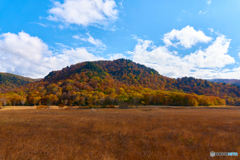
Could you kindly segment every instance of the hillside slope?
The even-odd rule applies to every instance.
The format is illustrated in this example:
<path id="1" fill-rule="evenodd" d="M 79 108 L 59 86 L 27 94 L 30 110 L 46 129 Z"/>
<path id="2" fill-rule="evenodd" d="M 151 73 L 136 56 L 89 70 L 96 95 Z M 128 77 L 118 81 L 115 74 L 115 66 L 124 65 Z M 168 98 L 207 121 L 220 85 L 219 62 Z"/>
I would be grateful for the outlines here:
<path id="1" fill-rule="evenodd" d="M 26 77 L 16 75 L 8 73 L 0 73 L 0 93 L 2 92 L 11 91 L 18 87 L 25 85 L 26 85 L 33 82 L 38 81 L 38 80 L 33 79 Z"/>
<path id="2" fill-rule="evenodd" d="M 112 61 L 105 61 L 85 62 L 76 64 L 69 67 L 68 67 L 61 69 L 63 70 L 50 72 L 44 79 L 44 81 L 50 82 L 52 83 L 56 83 L 61 80 L 70 79 L 74 79 L 75 76 L 83 73 L 87 73 L 88 78 L 90 72 L 94 72 L 94 75 L 103 78 L 108 75 L 109 76 L 116 81 L 128 85 L 132 85 L 137 86 L 141 85 L 143 87 L 154 89 L 164 89 L 168 82 L 170 82 L 174 81 L 174 79 L 168 78 L 160 75 L 157 71 L 153 69 L 140 64 L 135 63 L 130 60 L 120 59 Z"/>

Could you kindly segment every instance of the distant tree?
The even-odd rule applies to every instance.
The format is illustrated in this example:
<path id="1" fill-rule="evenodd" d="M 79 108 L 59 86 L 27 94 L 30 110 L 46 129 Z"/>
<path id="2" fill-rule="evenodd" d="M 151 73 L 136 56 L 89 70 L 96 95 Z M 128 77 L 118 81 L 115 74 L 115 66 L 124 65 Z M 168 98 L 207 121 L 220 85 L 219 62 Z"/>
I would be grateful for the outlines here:
<path id="1" fill-rule="evenodd" d="M 49 110 L 49 106 L 53 104 L 51 103 L 55 103 L 55 105 L 58 100 L 58 97 L 56 95 L 52 94 L 49 95 L 46 95 L 47 103 L 47 105 Z"/>
<path id="2" fill-rule="evenodd" d="M 133 93 L 133 96 L 132 94 L 131 99 L 133 103 L 136 107 L 137 109 L 139 104 L 143 98 L 143 95 L 140 93 Z"/>

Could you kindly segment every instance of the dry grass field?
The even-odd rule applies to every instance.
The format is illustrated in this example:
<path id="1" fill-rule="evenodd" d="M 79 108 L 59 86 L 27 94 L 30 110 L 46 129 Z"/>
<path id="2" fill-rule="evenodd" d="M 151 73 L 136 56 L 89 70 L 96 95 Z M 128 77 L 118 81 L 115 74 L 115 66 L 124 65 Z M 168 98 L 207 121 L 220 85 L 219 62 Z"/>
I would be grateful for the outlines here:
<path id="1" fill-rule="evenodd" d="M 225 159 L 239 159 L 239 157 L 210 157 L 210 151 L 221 152 L 236 152 L 240 153 L 240 109 L 207 109 L 203 108 L 191 109 L 173 108 L 169 109 L 165 108 L 139 108 L 137 109 L 128 109 L 124 110 L 118 109 L 97 109 L 93 110 L 87 109 L 53 110 L 54 109 L 38 110 L 34 109 L 24 110 L 4 110 L 0 111 L 0 160 L 23 160 L 30 159 L 59 160 L 63 159 L 74 160 L 83 160 L 87 159 L 100 160 L 118 160 L 169 159 L 184 160 Z"/>

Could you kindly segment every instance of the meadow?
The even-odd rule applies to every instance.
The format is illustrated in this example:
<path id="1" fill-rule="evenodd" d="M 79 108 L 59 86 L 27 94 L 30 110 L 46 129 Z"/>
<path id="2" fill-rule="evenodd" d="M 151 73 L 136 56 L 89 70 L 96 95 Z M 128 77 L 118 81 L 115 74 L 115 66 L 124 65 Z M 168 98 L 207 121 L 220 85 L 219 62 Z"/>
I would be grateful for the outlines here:
<path id="1" fill-rule="evenodd" d="M 212 159 L 226 159 L 226 157 L 210 157 L 210 151 L 221 152 L 236 152 L 240 153 L 240 108 L 223 109 L 217 108 L 187 108 L 179 107 L 175 108 L 163 107 L 148 107 L 150 108 L 126 109 L 71 109 L 67 110 L 61 109 L 41 109 L 9 110 L 5 109 L 0 111 L 0 160 L 15 159 L 22 160 L 31 159 L 36 160 L 40 159 L 53 160 L 63 159 L 80 160 L 84 159 L 103 160 L 135 160 L 150 159 L 154 160 L 163 159 L 175 159 L 182 160 L 193 159 L 197 160 Z M 239 159 L 239 157 L 228 157 L 228 159 Z"/>

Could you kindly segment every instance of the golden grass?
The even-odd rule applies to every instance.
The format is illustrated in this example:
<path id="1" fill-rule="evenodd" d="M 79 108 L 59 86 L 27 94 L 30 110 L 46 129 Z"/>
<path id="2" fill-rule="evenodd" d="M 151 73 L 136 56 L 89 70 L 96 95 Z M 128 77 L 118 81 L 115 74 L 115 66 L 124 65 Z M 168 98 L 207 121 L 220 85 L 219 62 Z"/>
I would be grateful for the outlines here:
<path id="1" fill-rule="evenodd" d="M 36 106 L 3 106 L 3 107 L 0 111 L 11 110 L 25 110 L 32 109 L 36 109 Z"/>
<path id="2" fill-rule="evenodd" d="M 11 110 L 28 110 L 37 109 L 38 106 L 5 106 L 1 109 L 0 110 L 0 111 Z M 59 109 L 59 107 L 57 106 L 50 106 L 49 109 Z M 64 108 L 66 108 L 65 106 Z"/>
<path id="3" fill-rule="evenodd" d="M 137 109 L 129 109 L 125 110 L 117 109 L 96 109 L 92 110 L 88 109 L 51 110 L 5 110 L 0 113 L 0 159 L 16 159 L 20 160 L 31 159 L 47 159 L 51 160 L 58 159 L 80 160 L 85 159 L 119 160 L 166 159 L 176 159 L 180 160 L 193 159 L 197 160 L 210 159 L 210 151 L 221 152 L 236 152 L 240 153 L 240 110 L 222 109 L 181 109 L 139 108 Z M 216 157 L 213 159 L 226 159 L 226 157 Z M 231 159 L 236 159 L 240 157 L 231 157 Z"/>

